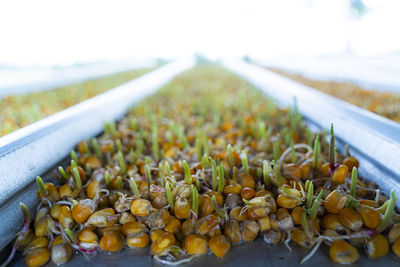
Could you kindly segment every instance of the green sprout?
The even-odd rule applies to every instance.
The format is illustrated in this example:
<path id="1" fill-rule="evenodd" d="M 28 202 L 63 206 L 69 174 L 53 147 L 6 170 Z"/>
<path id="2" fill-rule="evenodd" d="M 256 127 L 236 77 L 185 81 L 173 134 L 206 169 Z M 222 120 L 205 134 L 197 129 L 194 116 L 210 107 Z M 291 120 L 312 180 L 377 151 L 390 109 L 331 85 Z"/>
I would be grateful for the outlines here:
<path id="1" fill-rule="evenodd" d="M 273 160 L 272 163 L 274 168 L 275 176 L 275 181 L 277 186 L 280 187 L 282 186 L 281 175 L 279 165 L 278 167 L 275 160 Z"/>
<path id="2" fill-rule="evenodd" d="M 202 157 L 202 168 L 207 168 L 211 164 L 208 158 L 208 155 L 206 154 L 205 153 Z"/>
<path id="3" fill-rule="evenodd" d="M 172 209 L 170 210 L 174 210 L 174 201 L 173 196 L 171 190 L 171 186 L 169 182 L 166 182 L 165 184 L 166 194 L 170 208 Z"/>
<path id="4" fill-rule="evenodd" d="M 264 121 L 259 121 L 258 126 L 258 135 L 260 139 L 261 139 L 265 138 L 266 134 L 266 125 Z"/>
<path id="5" fill-rule="evenodd" d="M 122 146 L 121 140 L 120 139 L 116 139 L 116 143 L 117 149 L 118 151 L 122 151 L 123 147 Z"/>
<path id="6" fill-rule="evenodd" d="M 66 180 L 70 179 L 69 178 L 62 166 L 60 166 L 59 165 L 58 170 L 62 177 Z"/>
<path id="7" fill-rule="evenodd" d="M 73 161 L 74 160 L 75 162 L 79 162 L 75 151 L 73 149 L 70 153 L 70 155 Z"/>
<path id="8" fill-rule="evenodd" d="M 219 178 L 218 187 L 218 192 L 221 193 L 223 192 L 224 187 L 225 183 L 224 174 L 224 167 L 221 165 L 219 165 L 218 168 L 218 174 Z"/>
<path id="9" fill-rule="evenodd" d="M 67 228 L 65 229 L 64 230 L 64 231 L 70 239 L 72 243 L 77 244 L 79 243 L 79 241 L 75 234 L 69 229 Z"/>
<path id="10" fill-rule="evenodd" d="M 166 161 L 165 162 L 164 166 L 165 170 L 165 174 L 169 177 L 172 177 L 172 175 L 169 163 Z"/>
<path id="11" fill-rule="evenodd" d="M 104 176 L 105 183 L 107 188 L 110 186 L 111 180 L 111 176 L 109 171 L 107 171 L 109 170 L 105 171 Z"/>
<path id="12" fill-rule="evenodd" d="M 357 168 L 355 167 L 353 167 L 352 172 L 351 179 L 350 194 L 354 199 L 356 196 L 356 192 L 357 178 L 358 174 L 357 176 Z"/>
<path id="13" fill-rule="evenodd" d="M 84 143 L 83 141 L 84 150 L 86 154 L 90 155 L 91 153 L 88 143 L 85 141 Z"/>
<path id="14" fill-rule="evenodd" d="M 291 159 L 292 163 L 296 163 L 297 158 L 295 153 L 294 144 L 292 139 L 290 139 L 290 143 L 291 155 Z"/>
<path id="15" fill-rule="evenodd" d="M 92 168 L 89 162 L 87 162 L 85 166 L 85 169 L 86 173 L 91 173 L 92 172 Z"/>
<path id="16" fill-rule="evenodd" d="M 385 211 L 384 216 L 378 227 L 375 229 L 379 232 L 383 232 L 389 225 L 391 221 L 395 206 L 397 199 L 395 195 L 394 191 L 392 191 L 391 194 L 387 207 Z"/>
<path id="17" fill-rule="evenodd" d="M 320 135 L 319 133 L 316 137 L 314 144 L 313 155 L 313 168 L 315 169 L 318 165 L 318 161 L 320 150 Z"/>
<path id="18" fill-rule="evenodd" d="M 216 191 L 217 187 L 217 174 L 218 176 L 217 171 L 217 167 L 215 161 L 210 157 L 209 156 L 210 163 L 211 161 L 212 171 L 212 190 L 215 191 Z"/>
<path id="19" fill-rule="evenodd" d="M 135 196 L 138 198 L 140 198 L 141 195 L 137 185 L 136 182 L 132 176 L 130 179 L 130 184 Z"/>
<path id="20" fill-rule="evenodd" d="M 96 138 L 93 138 L 92 141 L 92 145 L 95 153 L 98 158 L 101 159 L 102 157 L 102 152 L 100 148 L 99 144 Z"/>
<path id="21" fill-rule="evenodd" d="M 118 151 L 118 158 L 121 174 L 124 175 L 126 174 L 126 166 L 125 161 L 123 155 L 121 151 Z"/>
<path id="22" fill-rule="evenodd" d="M 245 174 L 248 174 L 249 173 L 248 166 L 248 160 L 247 155 L 245 151 L 242 151 L 241 156 L 243 170 Z"/>
<path id="23" fill-rule="evenodd" d="M 229 162 L 231 167 L 234 167 L 235 163 L 233 155 L 233 148 L 229 143 L 228 148 L 228 154 Z"/>
<path id="24" fill-rule="evenodd" d="M 263 163 L 263 177 L 265 185 L 268 186 L 270 185 L 270 171 L 271 173 L 270 166 L 268 160 L 264 160 Z"/>
<path id="25" fill-rule="evenodd" d="M 333 171 L 336 162 L 335 157 L 335 140 L 334 129 L 333 124 L 331 124 L 330 135 L 329 152 L 329 161 L 330 167 Z"/>
<path id="26" fill-rule="evenodd" d="M 212 205 L 215 212 L 219 217 L 224 218 L 226 217 L 226 212 L 221 208 L 219 206 L 216 200 L 216 196 L 214 194 L 212 197 Z"/>
<path id="27" fill-rule="evenodd" d="M 277 139 L 275 142 L 274 140 L 273 147 L 273 158 L 276 162 L 279 159 L 280 155 L 279 141 Z"/>
<path id="28" fill-rule="evenodd" d="M 192 201 L 192 211 L 197 215 L 198 215 L 199 203 L 199 199 L 198 192 L 197 188 L 193 185 L 191 185 Z"/>
<path id="29" fill-rule="evenodd" d="M 151 174 L 150 167 L 147 163 L 145 166 L 145 174 L 146 182 L 148 186 L 148 187 L 150 191 L 150 187 L 152 183 L 152 179 Z"/>
<path id="30" fill-rule="evenodd" d="M 129 152 L 129 162 L 130 164 L 134 164 L 136 160 L 136 158 L 133 148 L 131 148 Z"/>
<path id="31" fill-rule="evenodd" d="M 24 221 L 29 223 L 31 218 L 31 214 L 29 210 L 25 204 L 21 202 L 20 203 L 20 207 L 22 214 L 23 212 L 24 217 Z"/>
<path id="32" fill-rule="evenodd" d="M 122 178 L 121 176 L 117 176 L 117 187 L 120 191 L 121 190 L 123 189 Z"/>
<path id="33" fill-rule="evenodd" d="M 46 193 L 48 193 L 46 188 L 45 187 L 44 183 L 41 177 L 39 176 L 36 177 L 36 182 L 40 192 L 41 192 L 43 198 L 44 197 L 48 194 Z"/>
<path id="34" fill-rule="evenodd" d="M 307 188 L 307 182 L 306 184 L 306 188 L 309 189 L 308 190 L 307 194 L 306 203 L 306 209 L 307 209 L 311 208 L 313 199 L 314 191 L 314 187 L 312 182 L 308 182 L 308 187 L 309 188 Z M 308 181 L 310 180 L 306 180 Z"/>
<path id="35" fill-rule="evenodd" d="M 189 165 L 186 160 L 183 160 L 183 164 L 184 172 L 184 181 L 188 184 L 192 184 L 190 168 Z"/>
<path id="36" fill-rule="evenodd" d="M 143 145 L 142 134 L 143 133 L 139 132 L 138 137 L 136 141 L 136 155 L 138 158 L 142 156 L 143 149 L 144 143 Z"/>
<path id="37" fill-rule="evenodd" d="M 202 153 L 202 144 L 199 136 L 198 135 L 195 141 L 195 146 L 198 160 L 200 160 L 201 159 L 203 154 Z"/>
<path id="38" fill-rule="evenodd" d="M 76 188 L 80 190 L 82 187 L 82 183 L 80 175 L 78 169 L 74 167 L 72 170 L 73 178 L 74 176 L 75 184 Z"/>
<path id="39" fill-rule="evenodd" d="M 307 210 L 304 210 L 302 213 L 301 224 L 303 229 L 307 236 L 311 237 L 311 235 L 308 222 L 307 219 Z"/>
<path id="40" fill-rule="evenodd" d="M 317 200 L 314 200 L 313 204 L 310 211 L 310 217 L 312 220 L 316 218 L 320 204 L 321 204 L 321 199 L 323 194 L 323 190 L 321 190 L 318 195 L 316 199 Z"/>
<path id="41" fill-rule="evenodd" d="M 232 180 L 234 181 L 238 181 L 238 169 L 235 167 L 233 167 L 232 172 Z"/>

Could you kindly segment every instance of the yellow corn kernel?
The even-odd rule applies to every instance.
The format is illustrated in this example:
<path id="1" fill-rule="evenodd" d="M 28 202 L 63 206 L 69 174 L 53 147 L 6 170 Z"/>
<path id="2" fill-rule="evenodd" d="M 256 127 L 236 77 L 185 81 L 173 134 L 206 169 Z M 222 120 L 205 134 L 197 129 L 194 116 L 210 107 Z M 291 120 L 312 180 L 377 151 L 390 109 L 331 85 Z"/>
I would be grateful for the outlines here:
<path id="1" fill-rule="evenodd" d="M 199 255 L 204 254 L 207 252 L 208 248 L 207 242 L 207 238 L 201 235 L 193 234 L 187 236 L 184 241 L 184 248 L 187 253 L 191 255 Z"/>
<path id="2" fill-rule="evenodd" d="M 239 206 L 232 208 L 229 214 L 229 217 L 233 220 L 240 221 L 238 222 L 248 219 L 248 217 L 247 210 L 243 210 L 243 207 Z"/>
<path id="3" fill-rule="evenodd" d="M 216 215 L 214 214 L 210 214 L 209 216 L 203 217 L 196 221 L 194 228 L 195 233 L 202 235 L 205 235 L 218 226 L 218 219 Z"/>
<path id="4" fill-rule="evenodd" d="M 288 196 L 284 194 L 279 194 L 278 199 L 277 197 L 277 202 L 278 206 L 282 207 L 283 208 L 291 209 L 295 207 L 298 203 L 298 200 L 294 198 Z"/>
<path id="5" fill-rule="evenodd" d="M 53 240 L 51 244 L 51 247 L 53 247 L 59 244 L 63 244 L 65 243 L 63 239 L 62 235 L 57 235 L 59 236 L 56 236 Z"/>
<path id="6" fill-rule="evenodd" d="M 73 196 L 73 192 L 70 186 L 68 185 L 70 184 L 66 184 L 62 185 L 59 189 L 59 194 L 61 198 L 66 198 L 71 197 Z"/>
<path id="7" fill-rule="evenodd" d="M 235 184 L 226 185 L 223 190 L 223 194 L 225 195 L 232 194 L 240 194 L 242 188 L 239 184 L 235 183 Z"/>
<path id="8" fill-rule="evenodd" d="M 145 225 L 141 223 L 137 222 L 128 222 L 122 226 L 122 233 L 125 235 L 127 235 L 135 233 L 142 233 L 147 232 L 147 229 Z"/>
<path id="9" fill-rule="evenodd" d="M 380 214 L 374 209 L 370 207 L 366 206 L 359 206 L 358 211 L 362 218 L 364 224 L 367 228 L 374 229 L 380 224 L 381 220 Z"/>
<path id="10" fill-rule="evenodd" d="M 156 230 L 152 230 L 150 233 L 151 241 L 154 242 L 161 236 L 165 233 L 166 233 L 166 231 L 159 229 L 154 229 Z"/>
<path id="11" fill-rule="evenodd" d="M 225 236 L 227 236 L 230 240 L 233 243 L 237 243 L 241 241 L 240 227 L 238 222 L 233 220 L 231 220 L 225 224 L 224 231 Z"/>
<path id="12" fill-rule="evenodd" d="M 124 246 L 124 239 L 121 233 L 117 231 L 114 230 L 107 233 L 101 238 L 100 243 L 100 247 L 103 251 L 110 252 L 115 252 L 121 250 Z"/>
<path id="13" fill-rule="evenodd" d="M 241 174 L 239 177 L 241 187 L 244 188 L 244 187 L 255 188 L 255 181 L 253 177 L 249 174 Z"/>
<path id="14" fill-rule="evenodd" d="M 303 247 L 307 248 L 311 248 L 314 244 L 313 240 L 309 238 L 307 234 L 301 229 L 300 228 L 296 228 L 291 231 L 291 239 L 297 244 Z"/>
<path id="15" fill-rule="evenodd" d="M 326 163 L 322 165 L 320 169 L 321 174 L 325 177 L 327 177 L 329 175 L 330 163 Z"/>
<path id="16" fill-rule="evenodd" d="M 94 233 L 92 229 L 89 228 L 85 228 L 81 230 L 78 235 L 78 240 L 82 243 L 97 244 L 98 242 L 98 236 Z"/>
<path id="17" fill-rule="evenodd" d="M 223 257 L 227 254 L 229 250 L 231 245 L 228 239 L 228 238 L 223 235 L 217 235 L 219 236 L 215 236 L 210 239 L 208 244 L 212 252 L 218 257 Z"/>
<path id="18" fill-rule="evenodd" d="M 59 215 L 58 220 L 61 225 L 65 228 L 67 228 L 71 229 L 74 224 L 74 221 L 71 210 L 68 206 L 62 205 L 59 210 Z"/>
<path id="19" fill-rule="evenodd" d="M 378 234 L 368 239 L 366 244 L 364 248 L 368 257 L 375 258 L 382 257 L 386 255 L 388 253 L 389 249 L 389 245 L 387 240 L 386 237 L 380 234 Z"/>
<path id="20" fill-rule="evenodd" d="M 171 218 L 169 222 L 166 225 L 164 229 L 165 230 L 168 232 L 175 234 L 179 232 L 181 227 L 181 223 L 178 219 L 174 218 Z"/>
<path id="21" fill-rule="evenodd" d="M 269 217 L 267 216 L 265 216 L 257 220 L 258 223 L 260 228 L 260 232 L 263 232 L 267 230 L 271 229 L 271 222 Z"/>
<path id="22" fill-rule="evenodd" d="M 400 238 L 399 238 L 393 243 L 392 248 L 392 250 L 394 254 L 398 257 L 400 257 Z"/>
<path id="23" fill-rule="evenodd" d="M 337 214 L 328 213 L 327 216 L 326 214 L 322 220 L 322 227 L 326 229 L 330 229 L 332 230 L 339 231 L 339 232 L 344 230 L 344 226 L 341 223 L 339 219 L 339 215 Z"/>
<path id="24" fill-rule="evenodd" d="M 389 243 L 393 243 L 398 239 L 400 238 L 400 225 L 399 223 L 394 225 L 393 226 L 390 230 L 388 234 L 388 237 Z"/>
<path id="25" fill-rule="evenodd" d="M 48 246 L 49 242 L 47 238 L 45 237 L 39 237 L 35 239 L 27 246 L 26 250 L 27 249 L 28 251 L 33 250 L 39 248 L 44 248 Z"/>
<path id="26" fill-rule="evenodd" d="M 145 233 L 135 233 L 134 234 L 130 234 L 127 236 L 127 240 L 126 240 L 128 248 L 129 247 L 140 247 L 140 248 L 148 246 L 150 241 L 149 235 Z"/>
<path id="27" fill-rule="evenodd" d="M 152 208 L 151 202 L 149 200 L 143 199 L 135 199 L 132 203 L 131 208 L 131 212 L 133 215 L 140 216 L 147 216 L 149 215 Z"/>
<path id="28" fill-rule="evenodd" d="M 345 241 L 343 240 L 337 240 L 332 243 L 332 244 L 329 250 L 329 255 L 331 260 L 337 263 L 344 264 L 350 264 L 354 263 L 359 260 L 360 257 L 358 252 L 357 249 L 352 246 Z"/>
<path id="29" fill-rule="evenodd" d="M 348 167 L 345 165 L 340 165 L 334 172 L 332 177 L 332 181 L 337 184 L 341 184 L 344 183 L 346 177 L 348 172 Z"/>
<path id="30" fill-rule="evenodd" d="M 304 208 L 300 206 L 296 206 L 296 207 L 292 209 L 291 215 L 294 223 L 296 225 L 301 225 L 302 221 L 302 214 L 304 210 Z"/>
<path id="31" fill-rule="evenodd" d="M 88 197 L 88 198 L 93 199 L 96 197 L 97 192 L 101 189 L 99 181 L 93 180 L 92 182 L 91 180 L 86 188 L 86 193 Z M 72 195 L 72 190 L 71 193 Z"/>
<path id="32" fill-rule="evenodd" d="M 167 232 L 162 235 L 155 241 L 153 243 L 151 246 L 151 254 L 155 255 L 159 255 L 160 254 L 172 245 L 175 241 L 175 236 L 171 233 Z"/>
<path id="33" fill-rule="evenodd" d="M 334 190 L 327 196 L 324 202 L 324 206 L 328 212 L 333 213 L 338 213 L 343 209 L 346 204 L 348 199 L 347 196 L 341 193 L 336 190 Z"/>
<path id="34" fill-rule="evenodd" d="M 40 248 L 36 249 L 32 250 L 34 251 L 29 252 L 27 256 L 25 258 L 25 262 L 28 267 L 36 267 L 41 266 L 48 262 L 50 258 L 50 250 L 46 248 Z"/>
<path id="35" fill-rule="evenodd" d="M 353 157 L 346 157 L 343 162 L 343 164 L 347 166 L 348 168 L 348 169 L 352 170 L 354 166 L 355 167 L 357 168 L 359 167 L 359 163 L 358 160 Z"/>
<path id="36" fill-rule="evenodd" d="M 259 232 L 259 227 L 258 223 L 254 221 L 247 220 L 240 223 L 241 229 L 241 236 L 243 241 L 248 242 L 253 241 L 257 236 Z"/>
<path id="37" fill-rule="evenodd" d="M 191 203 L 188 201 L 184 199 L 179 198 L 175 203 L 174 208 L 174 212 L 175 216 L 179 219 L 186 219 L 190 217 Z"/>
<path id="38" fill-rule="evenodd" d="M 96 208 L 96 204 L 90 199 L 83 199 L 85 200 L 80 200 L 78 204 L 73 207 L 72 211 L 72 215 L 74 219 L 78 224 L 82 224 L 86 222 L 87 218 L 94 212 Z"/>
<path id="39" fill-rule="evenodd" d="M 362 218 L 359 213 L 355 210 L 351 208 L 345 208 L 341 210 L 339 214 L 339 219 L 342 224 L 343 225 L 347 228 L 353 231 L 358 231 L 362 228 L 363 224 L 363 222 Z"/>

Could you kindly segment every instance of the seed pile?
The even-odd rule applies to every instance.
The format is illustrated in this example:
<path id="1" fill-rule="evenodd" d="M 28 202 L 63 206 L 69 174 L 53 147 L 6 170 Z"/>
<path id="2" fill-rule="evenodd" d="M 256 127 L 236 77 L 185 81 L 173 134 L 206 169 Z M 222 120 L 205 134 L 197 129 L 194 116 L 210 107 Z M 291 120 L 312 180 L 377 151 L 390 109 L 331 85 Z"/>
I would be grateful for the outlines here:
<path id="1" fill-rule="evenodd" d="M 400 122 L 400 105 L 398 104 L 400 101 L 400 94 L 391 92 L 386 92 L 374 90 L 366 90 L 354 84 L 347 82 L 323 81 L 310 79 L 298 74 L 293 74 L 279 69 L 271 68 L 267 68 L 270 70 L 311 87 L 333 96 L 341 99 L 380 115 L 388 118 L 397 122 Z"/>
<path id="2" fill-rule="evenodd" d="M 138 69 L 114 74 L 93 80 L 71 85 L 53 90 L 10 96 L 0 100 L 1 113 L 0 114 L 0 137 L 46 117 L 92 97 L 129 81 L 151 70 L 149 67 L 148 69 Z"/>
<path id="3" fill-rule="evenodd" d="M 40 266 L 51 260 L 56 264 L 66 263 L 75 252 L 90 255 L 100 252 L 114 253 L 125 248 L 141 248 L 150 246 L 154 259 L 163 263 L 183 263 L 209 251 L 218 257 L 229 257 L 230 246 L 252 241 L 259 236 L 271 245 L 283 242 L 289 247 L 294 244 L 311 250 L 302 262 L 308 260 L 322 244 L 328 246 L 330 260 L 340 263 L 352 263 L 357 261 L 362 250 L 371 258 L 382 257 L 388 253 L 391 245 L 394 254 L 400 256 L 400 216 L 394 211 L 396 198 L 392 192 L 390 199 L 380 192 L 375 184 L 357 178 L 358 161 L 347 153 L 342 155 L 336 151 L 334 132 L 315 134 L 309 131 L 295 108 L 281 110 L 244 81 L 216 66 L 205 65 L 197 67 L 177 77 L 157 94 L 141 102 L 118 123 L 106 123 L 104 134 L 97 138 L 79 143 L 76 150 L 71 152 L 71 164 L 66 168 L 59 167 L 57 173 L 62 185 L 56 186 L 37 177 L 39 206 L 30 229 L 29 213 L 22 203 L 21 208 L 25 215 L 25 222 L 14 243 L 14 248 L 24 252 L 27 266 Z"/>

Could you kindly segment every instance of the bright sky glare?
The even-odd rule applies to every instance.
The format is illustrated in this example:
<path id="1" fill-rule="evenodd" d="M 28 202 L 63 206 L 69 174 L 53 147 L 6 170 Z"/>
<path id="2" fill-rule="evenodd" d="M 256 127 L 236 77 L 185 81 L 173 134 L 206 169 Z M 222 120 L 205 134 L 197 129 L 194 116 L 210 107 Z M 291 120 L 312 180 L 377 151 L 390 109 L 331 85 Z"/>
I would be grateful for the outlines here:
<path id="1" fill-rule="evenodd" d="M 400 0 L 368 0 L 364 2 L 372 9 L 360 21 L 349 16 L 349 0 L 282 0 L 278 1 L 266 0 L 248 0 L 244 1 L 230 0 L 205 0 L 201 1 L 181 0 L 114 1 L 92 0 L 2 0 L 0 4 L 0 64 L 49 66 L 54 65 L 67 65 L 79 62 L 126 59 L 132 57 L 161 57 L 168 58 L 188 55 L 199 52 L 212 57 L 242 56 L 246 54 L 257 57 L 270 57 L 280 55 L 297 55 L 342 54 L 350 49 L 354 54 L 361 55 L 382 54 L 400 51 L 400 36 L 397 28 L 400 23 Z"/>

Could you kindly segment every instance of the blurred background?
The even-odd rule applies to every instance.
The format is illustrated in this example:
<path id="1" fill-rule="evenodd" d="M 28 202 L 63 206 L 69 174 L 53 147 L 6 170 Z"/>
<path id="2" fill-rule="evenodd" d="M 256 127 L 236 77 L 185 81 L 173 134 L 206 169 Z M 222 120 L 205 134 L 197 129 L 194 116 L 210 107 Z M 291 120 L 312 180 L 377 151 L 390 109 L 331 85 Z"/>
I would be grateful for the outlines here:
<path id="1" fill-rule="evenodd" d="M 352 82 L 364 88 L 398 92 L 400 87 L 400 37 L 398 33 L 400 1 L 396 0 L 297 0 L 263 1 L 249 0 L 245 1 L 225 0 L 216 1 L 206 0 L 200 1 L 180 0 L 116 1 L 40 0 L 2 0 L 0 4 L 0 98 L 16 94 L 56 88 L 73 82 L 139 68 L 156 67 L 168 60 L 200 54 L 212 59 L 231 58 L 243 58 L 276 71 L 283 71 L 287 74 L 297 74 L 314 79 Z"/>

